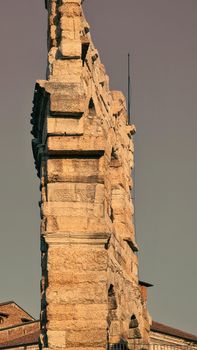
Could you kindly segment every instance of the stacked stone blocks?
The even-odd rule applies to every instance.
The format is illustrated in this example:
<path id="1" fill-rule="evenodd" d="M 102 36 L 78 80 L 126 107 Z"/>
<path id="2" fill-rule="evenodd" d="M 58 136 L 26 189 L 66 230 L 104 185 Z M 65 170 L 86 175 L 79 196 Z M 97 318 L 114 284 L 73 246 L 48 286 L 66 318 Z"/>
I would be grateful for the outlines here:
<path id="1" fill-rule="evenodd" d="M 131 197 L 132 183 L 131 174 L 134 164 L 134 148 L 132 136 L 135 131 L 134 126 L 128 124 L 125 99 L 121 92 L 109 91 L 109 81 L 89 33 L 89 26 L 84 17 L 79 0 L 47 0 L 46 5 L 49 14 L 48 47 L 49 52 L 48 59 L 47 80 L 36 82 L 32 119 L 34 140 L 32 144 L 36 167 L 41 181 L 41 243 L 42 265 L 41 296 L 41 335 L 40 340 L 42 348 L 56 349 L 104 350 L 108 344 L 119 343 L 122 339 L 131 344 L 134 338 L 141 338 L 143 342 L 147 341 L 149 328 L 147 311 L 141 295 L 138 280 L 138 262 L 133 221 L 134 210 Z M 134 315 L 136 320 L 134 328 L 131 319 Z"/>

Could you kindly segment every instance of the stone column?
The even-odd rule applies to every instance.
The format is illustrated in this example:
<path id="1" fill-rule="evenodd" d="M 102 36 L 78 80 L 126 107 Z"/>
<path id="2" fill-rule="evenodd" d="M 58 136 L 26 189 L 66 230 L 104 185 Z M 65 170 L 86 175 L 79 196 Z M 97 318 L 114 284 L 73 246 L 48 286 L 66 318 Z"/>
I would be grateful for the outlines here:
<path id="1" fill-rule="evenodd" d="M 47 80 L 36 82 L 32 120 L 33 127 L 32 132 L 34 137 L 32 144 L 35 163 L 41 182 L 41 244 L 42 266 L 41 295 L 41 347 L 53 350 L 62 349 L 105 350 L 108 343 L 113 344 L 136 337 L 147 340 L 149 327 L 147 312 L 141 296 L 138 280 L 138 270 L 137 247 L 132 219 L 134 212 L 131 197 L 132 181 L 130 176 L 133 165 L 133 146 L 132 135 L 135 131 L 134 126 L 128 125 L 125 98 L 120 92 L 110 92 L 106 73 L 90 37 L 89 26 L 84 17 L 80 0 L 47 0 L 46 5 L 49 16 L 48 39 L 48 57 Z M 131 319 L 135 315 L 137 322 L 137 331 L 131 332 Z"/>

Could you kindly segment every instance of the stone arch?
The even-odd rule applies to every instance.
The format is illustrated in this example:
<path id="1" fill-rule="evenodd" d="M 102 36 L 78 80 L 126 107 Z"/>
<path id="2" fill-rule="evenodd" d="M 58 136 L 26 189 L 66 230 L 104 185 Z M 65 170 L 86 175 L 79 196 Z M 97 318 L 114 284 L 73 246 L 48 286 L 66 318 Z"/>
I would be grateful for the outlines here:
<path id="1" fill-rule="evenodd" d="M 118 159 L 117 151 L 116 151 L 115 147 L 112 147 L 111 156 L 111 161 Z"/>
<path id="2" fill-rule="evenodd" d="M 89 115 L 92 117 L 96 115 L 96 111 L 94 101 L 92 97 L 91 96 L 89 103 L 89 107 L 88 105 L 89 109 Z"/>
<path id="3" fill-rule="evenodd" d="M 118 307 L 115 292 L 114 285 L 112 284 L 111 283 L 108 289 L 108 314 L 107 321 L 108 325 L 107 330 L 107 337 L 108 342 L 113 343 L 115 338 L 116 340 L 119 335 L 119 332 L 117 328 L 117 321 L 118 323 L 117 316 L 117 309 Z"/>
<path id="4" fill-rule="evenodd" d="M 133 314 L 130 319 L 129 328 L 129 329 L 133 329 L 138 327 L 139 324 L 137 319 L 135 315 Z"/>
<path id="5" fill-rule="evenodd" d="M 108 309 L 109 311 L 116 310 L 117 308 L 117 303 L 115 293 L 114 287 L 111 283 L 108 290 Z"/>
<path id="6" fill-rule="evenodd" d="M 141 334 L 139 326 L 139 323 L 137 318 L 135 314 L 132 314 L 131 318 L 130 316 L 129 324 L 129 328 L 128 339 L 139 339 L 141 338 Z"/>

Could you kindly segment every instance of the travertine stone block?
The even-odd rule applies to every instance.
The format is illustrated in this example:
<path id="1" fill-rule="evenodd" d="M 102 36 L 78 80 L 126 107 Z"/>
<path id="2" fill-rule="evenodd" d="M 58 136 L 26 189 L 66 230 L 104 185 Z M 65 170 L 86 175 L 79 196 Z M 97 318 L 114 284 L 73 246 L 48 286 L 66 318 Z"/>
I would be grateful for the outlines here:
<path id="1" fill-rule="evenodd" d="M 71 96 L 64 94 L 53 94 L 52 93 L 50 103 L 51 101 L 50 108 L 51 112 L 54 113 L 64 113 L 71 116 L 77 114 L 78 116 L 78 114 L 82 115 L 84 113 L 85 107 L 85 102 L 83 96 L 77 95 L 78 94 Z"/>
<path id="2" fill-rule="evenodd" d="M 61 330 L 61 329 L 66 330 L 69 334 L 69 330 L 70 332 L 74 329 L 79 332 L 84 331 L 93 330 L 91 331 L 98 330 L 105 330 L 107 326 L 107 323 L 105 319 L 107 315 L 106 313 L 104 316 L 104 319 L 97 319 L 99 318 L 89 320 L 89 319 L 84 321 L 83 319 L 81 320 L 78 319 L 73 321 L 71 320 L 66 320 L 62 319 L 58 320 L 51 318 L 48 325 L 50 330 L 51 329 L 56 330 L 56 329 Z"/>
<path id="3" fill-rule="evenodd" d="M 62 15 L 60 22 L 60 26 L 62 31 L 61 34 L 62 38 L 64 38 L 70 40 L 76 40 L 80 41 L 81 40 L 80 36 L 81 24 L 81 18 L 79 17 L 69 17 L 64 15 L 63 17 Z"/>
<path id="4" fill-rule="evenodd" d="M 76 348 L 89 346 L 93 348 L 98 347 L 104 347 L 106 342 L 106 329 L 98 329 L 100 328 L 93 330 L 92 329 L 88 330 L 75 331 L 67 331 L 66 337 L 66 344 L 68 347 L 73 345 L 74 343 L 76 347 Z"/>
<path id="5" fill-rule="evenodd" d="M 106 251 L 100 248 L 92 248 L 88 246 L 84 246 L 80 245 L 76 247 L 75 246 L 69 247 L 71 249 L 66 249 L 66 246 L 62 245 L 50 245 L 48 253 L 48 268 L 57 271 L 61 271 L 63 274 L 63 271 L 68 270 L 72 271 L 73 270 L 80 272 L 83 271 L 96 271 L 100 274 L 100 271 L 106 271 L 107 267 L 108 259 Z M 57 255 L 58 257 L 58 266 L 57 263 Z"/>
<path id="6" fill-rule="evenodd" d="M 104 204 L 100 204 L 83 202 L 46 202 L 42 204 L 42 215 L 46 217 L 47 216 L 63 217 L 64 216 L 77 217 L 82 216 L 82 217 L 86 216 L 91 217 L 96 217 L 103 218 L 104 216 Z"/>
<path id="7" fill-rule="evenodd" d="M 62 158 L 60 159 L 49 159 L 47 163 L 47 176 L 49 182 L 77 182 L 82 183 L 86 182 L 95 183 L 100 182 L 104 182 L 104 169 L 103 158 L 96 159 L 92 158 Z"/>
<path id="8" fill-rule="evenodd" d="M 48 199 L 48 201 L 55 202 L 88 202 L 103 203 L 104 197 L 104 185 L 100 184 L 96 184 L 92 183 L 93 184 L 75 183 L 49 183 L 47 187 Z"/>
<path id="9" fill-rule="evenodd" d="M 81 303 L 85 304 L 100 303 L 102 304 L 107 302 L 107 299 L 104 292 L 106 289 L 105 290 L 106 285 L 105 283 L 93 284 L 90 289 L 89 283 L 85 283 L 80 286 L 75 286 L 74 290 L 72 290 L 72 286 L 65 288 L 65 286 L 61 287 L 57 285 L 58 286 L 51 286 L 47 288 L 46 296 L 49 303 L 55 301 L 55 302 L 73 304 Z"/>
<path id="10" fill-rule="evenodd" d="M 81 16 L 82 12 L 79 1 L 63 1 L 63 5 L 59 7 L 59 12 L 64 16 L 76 18 L 76 17 Z"/>
<path id="11" fill-rule="evenodd" d="M 94 232 L 98 234 L 100 233 L 107 232 L 108 228 L 105 221 L 97 218 L 93 218 L 93 220 L 89 220 L 87 216 L 76 216 L 75 218 L 68 216 L 58 216 L 60 217 L 52 216 L 48 216 L 46 220 L 46 224 L 45 228 L 48 233 L 53 232 L 75 232 L 77 231 L 78 233 L 85 232 Z"/>
<path id="12" fill-rule="evenodd" d="M 60 331 L 48 330 L 47 334 L 48 338 L 48 343 L 49 347 L 54 347 L 61 348 L 66 346 L 66 332 L 64 331 Z"/>
<path id="13" fill-rule="evenodd" d="M 80 83 L 81 79 L 82 69 L 82 62 L 80 59 L 60 60 L 60 59 L 53 62 L 52 69 L 51 80 L 56 81 L 57 78 L 60 82 L 75 83 L 75 84 Z"/>
<path id="14" fill-rule="evenodd" d="M 48 137 L 47 144 L 49 153 L 60 153 L 69 151 L 70 152 L 74 154 L 80 152 L 85 155 L 99 155 L 97 156 L 103 155 L 104 149 L 105 151 L 106 140 L 102 137 L 100 136 L 96 137 L 92 136 L 82 137 L 58 137 L 54 136 L 56 137 Z"/>
<path id="15" fill-rule="evenodd" d="M 50 135 L 75 135 L 79 136 L 83 134 L 83 121 L 82 119 L 70 118 L 48 118 L 47 121 L 47 134 Z"/>
<path id="16" fill-rule="evenodd" d="M 76 320 L 83 320 L 83 326 L 86 325 L 86 321 L 89 320 L 95 320 L 95 316 L 96 314 L 96 319 L 101 320 L 105 320 L 107 315 L 108 311 L 106 304 L 95 304 L 97 303 L 87 305 L 83 304 L 69 305 L 71 304 L 63 304 L 61 305 L 53 303 L 53 304 L 47 306 L 47 313 L 49 318 L 54 318 L 61 321 L 65 316 L 69 323 L 69 320 L 75 321 Z M 54 313 L 54 308 L 56 311 L 55 315 Z M 98 275 L 97 272 L 96 275 Z"/>
<path id="17" fill-rule="evenodd" d="M 64 4 L 72 3 L 75 4 L 73 3 L 80 5 L 81 4 L 81 0 L 62 0 L 63 5 Z"/>
<path id="18" fill-rule="evenodd" d="M 90 270 L 78 272 L 77 269 L 74 274 L 72 270 L 67 269 L 66 271 L 65 269 L 65 275 L 62 275 L 62 272 L 57 273 L 57 270 L 54 274 L 51 270 L 48 276 L 49 280 L 49 283 L 51 283 L 51 285 L 55 285 L 64 286 L 66 285 L 70 287 L 77 285 L 86 284 L 84 283 L 90 284 L 105 283 L 106 281 L 106 272 L 104 271 L 99 273 L 99 274 L 95 271 L 88 271 Z M 87 309 L 86 307 L 86 311 L 88 311 Z M 76 307 L 77 309 L 77 304 Z M 106 310 L 106 305 L 105 308 Z"/>
<path id="19" fill-rule="evenodd" d="M 66 216 L 60 217 L 50 216 L 47 218 L 46 225 L 46 231 L 49 232 L 75 232 L 76 230 L 80 232 L 86 232 L 88 227 L 88 221 L 87 217 L 80 217 L 82 216 L 76 217 L 73 221 L 73 217 L 70 218 L 69 215 L 67 218 Z"/>
<path id="20" fill-rule="evenodd" d="M 82 53 L 82 48 L 81 41 L 79 40 L 72 40 L 66 39 L 63 37 L 61 41 L 60 47 L 60 51 L 62 55 L 69 58 L 69 57 L 76 58 L 80 58 Z"/>

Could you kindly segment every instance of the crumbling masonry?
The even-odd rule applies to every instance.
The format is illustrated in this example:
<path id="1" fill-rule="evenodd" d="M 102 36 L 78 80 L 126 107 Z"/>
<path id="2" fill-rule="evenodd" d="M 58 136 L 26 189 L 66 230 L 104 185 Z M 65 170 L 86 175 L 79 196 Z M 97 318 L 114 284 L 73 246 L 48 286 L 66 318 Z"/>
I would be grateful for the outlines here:
<path id="1" fill-rule="evenodd" d="M 132 186 L 131 171 L 134 165 L 134 149 L 132 136 L 136 128 L 128 123 L 125 99 L 121 92 L 109 91 L 109 82 L 98 53 L 91 40 L 89 26 L 84 17 L 80 0 L 48 0 L 45 5 L 48 12 L 48 57 L 47 80 L 39 80 L 36 84 L 32 117 L 33 151 L 36 167 L 41 183 L 41 245 L 42 267 L 41 294 L 41 335 L 40 340 L 42 348 L 87 350 L 94 349 L 106 349 L 107 345 L 126 341 L 130 347 L 135 338 L 144 342 L 148 342 L 149 326 L 146 302 L 141 293 L 138 278 L 138 259 L 136 253 L 135 231 L 132 219 L 134 212 L 131 195 Z"/>

